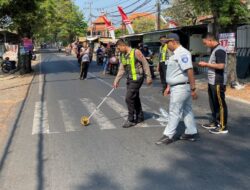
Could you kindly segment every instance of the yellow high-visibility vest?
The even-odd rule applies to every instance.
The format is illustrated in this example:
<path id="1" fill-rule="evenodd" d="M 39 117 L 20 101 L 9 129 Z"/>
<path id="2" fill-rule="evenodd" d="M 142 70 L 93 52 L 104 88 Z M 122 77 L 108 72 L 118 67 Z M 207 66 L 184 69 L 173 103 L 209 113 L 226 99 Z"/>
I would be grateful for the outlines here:
<path id="1" fill-rule="evenodd" d="M 127 67 L 128 65 L 129 67 L 129 69 L 132 75 L 132 79 L 135 80 L 137 80 L 137 77 L 135 63 L 135 49 L 131 49 L 130 53 L 129 58 L 126 58 L 124 54 L 121 54 L 121 55 L 120 59 L 122 64 Z"/>
<path id="2" fill-rule="evenodd" d="M 160 54 L 161 52 L 160 62 L 165 62 L 166 60 L 166 56 L 168 48 L 166 43 L 163 48 L 161 46 L 161 49 Z"/>

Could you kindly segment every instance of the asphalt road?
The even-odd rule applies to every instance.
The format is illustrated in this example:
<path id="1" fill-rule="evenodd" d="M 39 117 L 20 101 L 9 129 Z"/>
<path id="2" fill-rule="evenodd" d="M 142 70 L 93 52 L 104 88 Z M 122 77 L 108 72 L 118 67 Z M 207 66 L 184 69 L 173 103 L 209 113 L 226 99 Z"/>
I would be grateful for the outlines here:
<path id="1" fill-rule="evenodd" d="M 121 87 L 113 92 L 97 113 L 91 118 L 90 125 L 86 127 L 81 126 L 80 121 L 81 116 L 90 114 L 110 90 L 114 76 L 101 74 L 102 68 L 93 62 L 87 80 L 79 80 L 79 67 L 74 57 L 49 51 L 43 53 L 41 57 L 42 64 L 35 68 L 37 74 L 32 83 L 28 97 L 18 117 L 3 155 L 0 158 L 0 190 L 119 190 L 199 190 L 203 189 L 212 190 L 246 190 L 250 188 L 250 168 L 249 164 L 250 156 L 250 109 L 248 105 L 228 100 L 229 114 L 229 135 L 212 135 L 200 127 L 200 123 L 208 121 L 209 113 L 208 99 L 206 92 L 198 92 L 199 99 L 193 103 L 193 107 L 201 140 L 193 143 L 189 142 L 177 141 L 169 145 L 156 146 L 154 143 L 162 134 L 165 124 L 158 121 L 160 107 L 167 110 L 169 99 L 160 95 L 160 85 L 157 79 L 151 87 L 144 85 L 140 92 L 146 119 L 145 123 L 133 128 L 123 129 L 121 126 L 126 119 L 126 105 L 124 101 L 125 91 L 125 79 L 121 82 Z M 179 135 L 183 132 L 184 128 L 182 122 L 179 127 Z"/>

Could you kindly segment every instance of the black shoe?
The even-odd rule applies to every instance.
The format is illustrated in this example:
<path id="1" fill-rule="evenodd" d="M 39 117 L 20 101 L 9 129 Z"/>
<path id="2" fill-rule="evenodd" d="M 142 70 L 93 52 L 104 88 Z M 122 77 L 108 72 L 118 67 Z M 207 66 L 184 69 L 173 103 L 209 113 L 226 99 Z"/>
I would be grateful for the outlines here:
<path id="1" fill-rule="evenodd" d="M 227 134 L 228 132 L 228 130 L 226 126 L 224 127 L 223 127 L 220 125 L 219 125 L 214 129 L 209 130 L 210 133 L 215 134 Z"/>
<path id="2" fill-rule="evenodd" d="M 169 144 L 173 142 L 173 139 L 170 139 L 168 136 L 164 135 L 156 142 L 155 143 L 156 145 L 165 144 Z"/>
<path id="3" fill-rule="evenodd" d="M 125 128 L 129 128 L 135 126 L 137 124 L 135 122 L 127 121 L 123 124 L 123 126 L 121 127 Z"/>
<path id="4" fill-rule="evenodd" d="M 208 124 L 202 124 L 201 126 L 204 128 L 209 130 L 217 128 L 216 127 L 216 123 L 212 122 Z"/>
<path id="5" fill-rule="evenodd" d="M 144 122 L 144 118 L 140 118 L 136 119 L 135 123 L 138 123 L 136 124 Z"/>
<path id="6" fill-rule="evenodd" d="M 181 140 L 185 140 L 192 141 L 193 142 L 197 140 L 197 135 L 199 134 L 195 133 L 197 134 L 185 134 L 181 135 L 179 139 Z"/>

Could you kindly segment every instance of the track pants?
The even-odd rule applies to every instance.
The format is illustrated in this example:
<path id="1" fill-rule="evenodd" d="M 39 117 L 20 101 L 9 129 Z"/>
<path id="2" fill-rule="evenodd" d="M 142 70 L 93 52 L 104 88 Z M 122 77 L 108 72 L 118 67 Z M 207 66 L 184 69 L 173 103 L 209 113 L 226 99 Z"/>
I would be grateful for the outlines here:
<path id="1" fill-rule="evenodd" d="M 214 85 L 208 84 L 208 92 L 210 108 L 211 109 L 213 122 L 214 122 L 221 125 L 222 128 L 226 126 L 227 124 L 228 111 L 227 106 L 225 99 L 225 94 L 226 86 L 224 85 Z"/>
<path id="2" fill-rule="evenodd" d="M 141 103 L 139 95 L 139 91 L 141 86 L 142 86 L 144 79 L 145 78 L 138 79 L 140 80 L 135 81 L 128 79 L 127 82 L 127 89 L 126 98 L 126 102 L 128 109 L 128 121 L 133 122 L 136 120 L 140 119 L 144 119 Z"/>

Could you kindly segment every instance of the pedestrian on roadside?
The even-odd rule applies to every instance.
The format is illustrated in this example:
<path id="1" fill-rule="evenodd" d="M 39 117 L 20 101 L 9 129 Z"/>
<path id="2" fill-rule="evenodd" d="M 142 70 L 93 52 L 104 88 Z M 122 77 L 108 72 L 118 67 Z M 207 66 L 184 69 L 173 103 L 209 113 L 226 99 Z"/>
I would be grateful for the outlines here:
<path id="1" fill-rule="evenodd" d="M 126 42 L 121 39 L 117 41 L 116 46 L 117 49 L 120 53 L 120 64 L 118 72 L 113 84 L 113 88 L 118 88 L 120 79 L 121 79 L 125 72 L 126 73 L 127 79 L 127 85 L 126 102 L 128 109 L 128 118 L 122 127 L 127 128 L 134 126 L 139 123 L 144 121 L 144 115 L 142 109 L 139 92 L 144 80 L 144 77 L 146 77 L 146 81 L 149 86 L 152 82 L 152 80 L 148 63 L 143 55 L 140 50 L 131 48 Z"/>
<path id="2" fill-rule="evenodd" d="M 147 61 L 149 65 L 150 70 L 152 79 L 155 79 L 154 68 L 154 64 L 152 59 L 153 57 L 153 52 L 149 49 L 147 45 L 144 45 L 143 48 L 142 54 L 143 54 Z"/>
<path id="3" fill-rule="evenodd" d="M 165 97 L 170 92 L 169 117 L 169 121 L 163 133 L 163 135 L 156 143 L 157 145 L 162 144 L 171 144 L 174 140 L 174 135 L 176 134 L 176 130 L 181 119 L 183 118 L 186 128 L 184 134 L 181 135 L 180 139 L 183 140 L 195 141 L 197 137 L 197 130 L 192 109 L 192 98 L 197 100 L 197 95 L 195 91 L 195 82 L 191 57 L 191 53 L 180 44 L 180 39 L 178 35 L 174 33 L 171 33 L 167 35 L 166 43 L 168 47 L 173 53 L 166 62 L 168 66 L 166 76 L 166 81 L 168 85 L 164 93 Z"/>
<path id="4" fill-rule="evenodd" d="M 81 60 L 81 66 L 80 77 L 80 81 L 81 79 L 83 80 L 87 79 L 87 74 L 89 66 L 90 60 L 90 50 L 88 46 L 87 42 L 83 42 L 83 47 L 82 47 L 80 52 Z"/>
<path id="5" fill-rule="evenodd" d="M 162 86 L 162 91 L 161 89 L 162 94 L 163 94 L 167 86 L 166 79 L 166 73 L 167 67 L 166 62 L 169 56 L 170 52 L 168 51 L 168 47 L 166 43 L 166 36 L 161 36 L 159 40 L 160 40 L 161 45 L 159 51 L 159 62 L 157 66 L 157 70 L 159 73 Z"/>
<path id="6" fill-rule="evenodd" d="M 218 42 L 213 34 L 209 33 L 203 36 L 203 42 L 205 46 L 211 48 L 212 52 L 210 57 L 209 62 L 200 61 L 198 65 L 202 67 L 208 67 L 208 92 L 210 108 L 212 113 L 212 121 L 208 124 L 202 124 L 202 127 L 208 129 L 210 133 L 217 134 L 224 134 L 228 133 L 227 122 L 228 112 L 227 105 L 225 100 L 225 96 L 227 77 L 226 67 L 227 65 L 227 56 L 225 48 L 221 46 L 219 42 Z"/>

